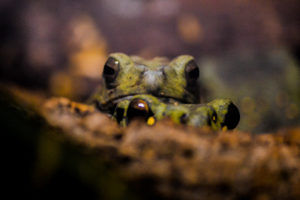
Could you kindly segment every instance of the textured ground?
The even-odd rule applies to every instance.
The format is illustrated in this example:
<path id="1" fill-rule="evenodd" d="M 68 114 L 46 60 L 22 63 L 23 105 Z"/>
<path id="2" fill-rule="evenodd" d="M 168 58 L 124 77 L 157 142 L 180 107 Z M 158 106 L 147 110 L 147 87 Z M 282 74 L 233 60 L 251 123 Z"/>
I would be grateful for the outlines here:
<path id="1" fill-rule="evenodd" d="M 150 187 L 158 193 L 160 197 L 186 199 L 300 199 L 300 128 L 293 128 L 279 131 L 273 134 L 254 135 L 237 131 L 227 132 L 212 132 L 207 129 L 199 129 L 182 126 L 176 126 L 167 120 L 158 123 L 151 128 L 138 121 L 133 122 L 128 128 L 122 129 L 105 115 L 97 111 L 93 107 L 73 102 L 65 98 L 53 98 L 46 101 L 42 107 L 42 114 L 49 124 L 59 128 L 73 141 L 82 145 L 89 149 L 100 149 L 112 156 L 107 159 L 118 163 L 121 170 L 121 176 L 128 180 L 132 180 L 139 183 L 151 182 Z"/>

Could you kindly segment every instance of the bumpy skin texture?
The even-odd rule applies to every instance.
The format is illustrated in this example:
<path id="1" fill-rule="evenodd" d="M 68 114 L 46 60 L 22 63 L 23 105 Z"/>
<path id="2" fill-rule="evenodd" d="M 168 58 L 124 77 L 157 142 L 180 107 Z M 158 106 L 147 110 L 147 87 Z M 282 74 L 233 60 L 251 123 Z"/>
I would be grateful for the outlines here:
<path id="1" fill-rule="evenodd" d="M 157 98 L 151 95 L 134 95 L 131 100 L 124 100 L 120 102 L 116 105 L 115 111 L 113 117 L 121 126 L 125 126 L 134 118 L 139 116 L 145 120 L 147 124 L 152 125 L 154 120 L 160 120 L 164 118 L 169 118 L 173 121 L 178 124 L 185 124 L 199 127 L 206 126 L 210 126 L 213 130 L 228 129 L 233 129 L 237 124 L 239 119 L 237 115 L 239 115 L 238 111 L 230 99 L 217 99 L 207 104 L 181 104 L 175 103 L 171 104 L 162 102 Z"/>
<path id="2" fill-rule="evenodd" d="M 100 110 L 108 113 L 122 126 L 126 126 L 134 118 L 144 118 L 148 125 L 153 125 L 156 121 L 167 117 L 175 122 L 199 127 L 208 126 L 215 130 L 235 128 L 239 120 L 239 113 L 237 107 L 228 99 L 217 99 L 207 104 L 199 104 L 199 94 L 197 81 L 199 77 L 199 69 L 193 57 L 188 55 L 179 56 L 170 61 L 162 57 L 157 57 L 151 60 L 146 60 L 137 56 L 128 56 L 122 53 L 112 53 L 109 57 L 104 67 L 103 74 L 103 87 L 93 96 L 97 106 Z"/>
<path id="3" fill-rule="evenodd" d="M 106 87 L 102 87 L 95 97 L 100 106 L 100 110 L 105 110 L 121 98 L 139 94 L 150 94 L 154 96 L 186 103 L 198 103 L 199 99 L 199 95 L 196 86 L 198 81 L 194 81 L 193 86 L 189 86 L 185 74 L 185 67 L 190 62 L 194 62 L 193 56 L 183 55 L 176 58 L 169 62 L 166 58 L 158 57 L 151 60 L 145 60 L 142 58 L 135 56 L 130 57 L 122 53 L 113 53 L 108 57 L 119 63 L 119 70 L 118 70 L 115 78 L 110 85 L 114 87 L 107 87 L 106 76 L 103 72 L 103 80 Z"/>

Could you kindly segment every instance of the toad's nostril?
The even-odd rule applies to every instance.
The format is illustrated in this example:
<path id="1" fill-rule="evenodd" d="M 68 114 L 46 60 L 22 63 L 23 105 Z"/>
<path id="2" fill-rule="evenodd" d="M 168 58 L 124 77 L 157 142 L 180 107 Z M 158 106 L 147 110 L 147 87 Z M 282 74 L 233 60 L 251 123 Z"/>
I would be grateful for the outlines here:
<path id="1" fill-rule="evenodd" d="M 238 109 L 232 102 L 228 107 L 228 111 L 226 115 L 225 116 L 225 120 L 223 124 L 221 125 L 223 126 L 227 126 L 228 129 L 233 129 L 238 125 L 240 118 L 240 114 Z"/>

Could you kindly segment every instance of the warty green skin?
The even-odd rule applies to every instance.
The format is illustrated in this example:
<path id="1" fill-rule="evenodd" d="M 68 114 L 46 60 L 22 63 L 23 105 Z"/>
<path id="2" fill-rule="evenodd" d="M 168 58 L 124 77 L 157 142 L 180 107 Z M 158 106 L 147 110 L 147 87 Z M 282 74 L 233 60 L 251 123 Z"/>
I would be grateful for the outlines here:
<path id="1" fill-rule="evenodd" d="M 101 87 L 99 91 L 95 94 L 93 98 L 98 104 L 100 110 L 104 111 L 108 110 L 121 100 L 127 99 L 138 94 L 150 94 L 160 98 L 167 102 L 173 102 L 177 101 L 183 103 L 199 103 L 199 94 L 197 85 L 193 88 L 188 88 L 184 72 L 185 68 L 185 65 L 194 59 L 192 56 L 184 55 L 179 56 L 170 61 L 166 58 L 162 57 L 157 57 L 149 61 L 137 56 L 131 56 L 121 53 L 113 53 L 108 56 L 115 59 L 120 62 L 120 69 L 114 82 L 115 86 L 114 88 L 107 88 L 105 86 L 104 79 L 102 84 L 104 87 Z"/>
<path id="2" fill-rule="evenodd" d="M 129 105 L 135 100 L 140 99 L 146 102 L 149 109 L 149 117 L 152 116 L 157 121 L 165 118 L 169 118 L 176 123 L 200 127 L 204 126 L 208 126 L 215 130 L 219 130 L 227 126 L 228 122 L 227 116 L 228 110 L 233 104 L 230 99 L 218 99 L 206 104 L 199 104 L 199 97 L 197 81 L 197 77 L 191 81 L 186 73 L 187 67 L 191 62 L 199 70 L 193 57 L 188 55 L 179 56 L 170 61 L 163 57 L 157 57 L 149 61 L 137 56 L 131 56 L 121 53 L 114 53 L 109 55 L 109 59 L 111 59 L 118 64 L 118 69 L 113 80 L 109 82 L 110 86 L 108 86 L 104 74 L 102 81 L 102 87 L 94 94 L 93 99 L 100 111 L 108 113 L 122 126 L 127 126 L 132 116 L 128 113 Z"/>
<path id="3" fill-rule="evenodd" d="M 224 124 L 228 110 L 228 106 L 233 104 L 230 99 L 217 99 L 206 104 L 187 104 L 169 103 L 165 103 L 158 98 L 151 95 L 134 95 L 131 100 L 125 100 L 118 103 L 116 107 L 115 111 L 113 115 L 113 119 L 119 122 L 121 126 L 127 126 L 128 122 L 128 112 L 129 104 L 133 101 L 138 99 L 146 102 L 149 107 L 149 115 L 144 117 L 145 120 L 150 117 L 154 117 L 158 121 L 164 118 L 169 118 L 174 122 L 178 124 L 185 124 L 197 127 L 202 127 L 207 126 L 211 127 L 214 131 L 220 130 L 227 126 Z M 122 116 L 118 116 L 117 110 L 124 110 L 124 111 Z"/>

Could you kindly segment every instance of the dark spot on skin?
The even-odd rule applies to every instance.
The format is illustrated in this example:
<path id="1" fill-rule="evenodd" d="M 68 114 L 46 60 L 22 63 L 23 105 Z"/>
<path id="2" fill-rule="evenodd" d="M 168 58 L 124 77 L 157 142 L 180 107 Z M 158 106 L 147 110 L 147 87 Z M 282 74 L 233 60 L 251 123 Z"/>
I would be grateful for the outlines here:
<path id="1" fill-rule="evenodd" d="M 161 87 L 157 87 L 157 89 L 155 91 L 156 94 L 161 94 L 161 89 L 162 91 Z"/>
<path id="2" fill-rule="evenodd" d="M 165 67 L 164 66 L 162 70 L 161 70 L 163 75 L 163 79 L 165 83 L 167 80 L 167 75 L 165 71 Z"/>
<path id="3" fill-rule="evenodd" d="M 143 75 L 145 71 L 146 70 L 142 71 L 139 75 L 139 77 L 135 84 L 136 85 L 140 85 L 143 79 Z"/>
<path id="4" fill-rule="evenodd" d="M 107 93 L 110 95 L 111 95 L 115 92 L 112 90 L 111 90 Z"/>
<path id="5" fill-rule="evenodd" d="M 147 93 L 150 94 L 154 95 L 155 96 L 160 96 L 161 94 L 160 95 L 161 89 L 162 88 L 158 87 L 153 90 L 151 89 L 147 89 Z"/>
<path id="6" fill-rule="evenodd" d="M 188 115 L 185 113 L 181 115 L 180 118 L 180 123 L 185 124 L 187 123 L 188 119 Z"/>
<path id="7" fill-rule="evenodd" d="M 210 126 L 211 126 L 211 120 L 208 116 L 207 121 L 207 125 Z"/>
<path id="8" fill-rule="evenodd" d="M 116 108 L 116 119 L 119 124 L 123 118 L 124 114 L 124 109 L 122 108 Z"/>
<path id="9" fill-rule="evenodd" d="M 239 122 L 240 118 L 240 114 L 238 109 L 232 102 L 228 107 L 228 111 L 226 115 L 225 114 L 225 119 L 223 124 L 222 122 L 222 126 L 227 126 L 229 130 L 230 129 L 234 129 L 237 125 Z"/>

